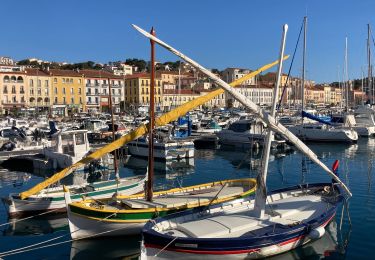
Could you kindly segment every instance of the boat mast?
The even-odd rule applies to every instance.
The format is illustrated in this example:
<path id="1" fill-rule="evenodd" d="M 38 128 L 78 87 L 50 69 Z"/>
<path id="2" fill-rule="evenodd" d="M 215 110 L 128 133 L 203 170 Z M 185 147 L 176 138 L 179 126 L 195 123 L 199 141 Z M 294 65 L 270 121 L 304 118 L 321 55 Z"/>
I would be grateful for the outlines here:
<path id="1" fill-rule="evenodd" d="M 255 201 L 254 209 L 255 213 L 255 217 L 260 218 L 264 218 L 266 200 L 267 194 L 266 187 L 266 183 L 268 168 L 269 157 L 271 145 L 273 138 L 273 131 L 268 127 L 268 132 L 265 141 L 264 140 L 263 159 L 261 172 L 257 178 L 257 187 Z M 279 87 L 281 78 L 282 69 L 284 52 L 285 46 L 286 36 L 288 28 L 288 25 L 285 24 L 283 27 L 282 39 L 280 49 L 279 63 L 276 83 L 273 94 L 273 101 L 270 114 L 273 117 L 275 117 L 277 100 L 278 100 Z"/>
<path id="2" fill-rule="evenodd" d="M 364 79 L 363 66 L 361 69 L 361 93 L 362 91 L 361 98 L 361 105 L 365 104 L 364 103 L 364 81 L 363 83 Z"/>
<path id="3" fill-rule="evenodd" d="M 149 126 L 149 136 L 148 145 L 149 149 L 148 164 L 148 173 L 147 188 L 146 195 L 147 201 L 152 201 L 153 194 L 154 160 L 154 153 L 153 155 L 154 149 L 154 121 L 155 117 L 154 112 L 154 97 L 155 75 L 155 42 L 152 40 L 150 40 L 151 50 L 150 73 L 151 71 L 150 80 L 150 102 L 149 115 L 150 119 Z M 150 34 L 155 36 L 155 32 L 152 26 Z"/>
<path id="4" fill-rule="evenodd" d="M 307 146 L 284 126 L 276 121 L 276 119 L 266 112 L 252 101 L 236 90 L 234 89 L 227 83 L 218 77 L 210 71 L 199 64 L 187 56 L 166 43 L 137 26 L 133 24 L 132 26 L 139 32 L 146 37 L 154 41 L 164 48 L 176 55 L 207 76 L 211 78 L 213 82 L 233 96 L 236 100 L 248 109 L 254 113 L 254 116 L 259 118 L 270 128 L 274 131 L 279 133 L 285 138 L 295 145 L 295 147 L 317 164 L 327 173 L 345 190 L 349 197 L 353 196 L 348 188 L 340 179 L 337 175 L 333 173 L 331 169 L 321 162 L 316 154 Z"/>
<path id="5" fill-rule="evenodd" d="M 303 57 L 302 72 L 302 76 L 301 91 L 302 109 L 301 113 L 302 119 L 302 124 L 304 120 L 303 119 L 302 113 L 304 109 L 305 91 L 305 63 L 306 49 L 306 45 L 307 27 L 307 16 L 305 16 L 304 19 L 304 30 L 303 47 Z"/>
<path id="6" fill-rule="evenodd" d="M 111 82 L 110 78 L 108 78 L 109 94 L 109 106 L 111 114 L 112 133 L 112 140 L 115 141 L 115 134 L 114 117 L 113 111 L 112 96 L 112 89 Z M 116 151 L 118 150 L 114 150 L 114 170 L 116 178 L 119 179 L 117 163 L 117 155 Z"/>
<path id="7" fill-rule="evenodd" d="M 367 52 L 368 70 L 368 75 L 367 84 L 368 82 L 367 89 L 367 93 L 365 93 L 369 96 L 371 96 L 371 98 L 370 100 L 372 105 L 374 103 L 374 99 L 372 87 L 372 80 L 371 55 L 370 41 L 370 37 L 371 31 L 370 24 L 368 24 L 368 31 L 367 48 Z"/>
<path id="8" fill-rule="evenodd" d="M 345 80 L 344 78 L 345 82 L 345 110 L 348 111 L 349 109 L 349 90 L 350 86 L 348 76 L 348 65 L 347 48 L 348 44 L 347 43 L 347 37 L 345 37 Z"/>

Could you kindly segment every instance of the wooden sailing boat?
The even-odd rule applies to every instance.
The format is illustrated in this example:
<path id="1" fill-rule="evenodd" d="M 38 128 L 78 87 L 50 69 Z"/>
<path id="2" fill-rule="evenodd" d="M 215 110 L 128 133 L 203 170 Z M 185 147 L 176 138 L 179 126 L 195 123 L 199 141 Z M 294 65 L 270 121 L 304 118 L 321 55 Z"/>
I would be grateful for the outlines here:
<path id="1" fill-rule="evenodd" d="M 213 205 L 249 196 L 255 191 L 255 179 L 246 179 L 228 180 L 157 192 L 153 193 L 153 171 L 154 167 L 153 142 L 154 138 L 153 134 L 154 124 L 154 79 L 155 75 L 154 56 L 154 42 L 151 40 L 151 75 L 149 140 L 149 153 L 148 178 L 146 192 L 143 194 L 131 196 L 116 196 L 112 198 L 104 200 L 99 200 L 85 199 L 79 202 L 71 203 L 68 191 L 65 196 L 66 200 L 70 231 L 73 239 L 78 239 L 102 236 L 127 235 L 140 233 L 142 227 L 150 219 L 191 208 Z M 154 34 L 153 28 L 150 34 Z"/>
<path id="2" fill-rule="evenodd" d="M 324 233 L 324 228 L 334 217 L 338 206 L 344 197 L 343 189 L 351 196 L 350 192 L 343 182 L 318 159 L 316 155 L 296 137 L 274 119 L 275 108 L 281 71 L 281 61 L 279 66 L 277 83 L 274 92 L 274 100 L 271 114 L 267 114 L 244 96 L 234 90 L 227 84 L 197 63 L 165 43 L 136 26 L 133 26 L 144 35 L 183 59 L 209 77 L 262 119 L 269 127 L 264 155 L 262 171 L 257 180 L 258 187 L 255 200 L 250 198 L 212 206 L 203 209 L 198 208 L 155 219 L 147 223 L 143 229 L 142 253 L 141 258 L 155 257 L 170 258 L 180 257 L 187 258 L 202 257 L 212 259 L 225 259 L 229 257 L 246 258 L 256 258 L 269 256 L 285 252 L 310 241 L 321 237 Z M 266 193 L 266 181 L 268 166 L 268 158 L 272 131 L 276 131 L 286 137 L 299 149 L 331 175 L 335 182 L 331 183 L 320 183 L 299 185 Z M 280 58 L 283 55 L 287 25 L 284 29 Z M 334 168 L 338 167 L 338 162 Z"/>

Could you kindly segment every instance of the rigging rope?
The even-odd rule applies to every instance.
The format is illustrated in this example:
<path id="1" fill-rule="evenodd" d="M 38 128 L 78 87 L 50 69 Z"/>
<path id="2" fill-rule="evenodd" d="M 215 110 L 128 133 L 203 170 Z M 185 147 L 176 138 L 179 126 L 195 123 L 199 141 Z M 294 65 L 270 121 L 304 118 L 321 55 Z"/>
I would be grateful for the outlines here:
<path id="1" fill-rule="evenodd" d="M 295 48 L 293 54 L 290 66 L 288 72 L 287 78 L 283 88 L 283 90 L 276 110 L 278 111 L 280 109 L 281 103 L 285 93 L 289 80 L 291 71 L 294 61 L 297 49 L 298 49 L 299 42 L 301 37 L 302 30 L 304 25 L 303 21 L 300 29 L 299 34 Z M 295 96 L 295 93 L 294 94 Z"/>

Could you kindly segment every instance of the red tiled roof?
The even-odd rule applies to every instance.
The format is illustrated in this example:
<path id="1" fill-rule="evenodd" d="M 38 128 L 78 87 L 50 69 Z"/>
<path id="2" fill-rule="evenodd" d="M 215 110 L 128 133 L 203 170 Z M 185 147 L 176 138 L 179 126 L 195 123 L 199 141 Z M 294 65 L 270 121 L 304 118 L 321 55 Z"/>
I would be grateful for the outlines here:
<path id="1" fill-rule="evenodd" d="M 122 76 L 118 76 L 111 73 L 107 71 L 97 70 L 80 70 L 80 74 L 81 73 L 87 78 L 102 78 L 119 79 L 123 79 L 123 77 Z"/>
<path id="2" fill-rule="evenodd" d="M 49 72 L 51 76 L 64 76 L 77 77 L 81 77 L 84 75 L 80 72 L 78 72 L 74 70 L 68 70 L 54 69 L 50 69 Z"/>
<path id="3" fill-rule="evenodd" d="M 129 75 L 125 75 L 125 79 L 130 79 L 145 78 L 150 79 L 150 74 L 148 73 L 134 73 L 136 74 Z M 157 78 L 155 79 L 159 79 L 161 78 Z"/>
<path id="4" fill-rule="evenodd" d="M 26 70 L 25 68 L 25 73 L 30 76 L 49 76 L 49 75 L 46 71 L 38 70 L 40 69 L 31 68 L 27 68 Z"/>
<path id="5" fill-rule="evenodd" d="M 190 89 L 181 89 L 180 91 L 177 89 L 164 89 L 163 92 L 163 94 L 179 94 L 190 95 L 197 94 L 195 95 L 199 94 L 194 91 Z"/>

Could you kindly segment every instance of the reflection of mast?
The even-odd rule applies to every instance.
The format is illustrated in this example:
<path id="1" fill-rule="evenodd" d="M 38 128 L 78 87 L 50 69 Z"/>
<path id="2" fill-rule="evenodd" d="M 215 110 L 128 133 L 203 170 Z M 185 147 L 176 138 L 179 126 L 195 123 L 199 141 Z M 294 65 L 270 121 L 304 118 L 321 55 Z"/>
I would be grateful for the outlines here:
<path id="1" fill-rule="evenodd" d="M 153 153 L 154 145 L 154 132 L 153 134 L 154 128 L 154 97 L 155 75 L 155 54 L 154 50 L 155 48 L 155 44 L 153 40 L 150 40 L 151 48 L 151 54 L 150 69 L 151 73 L 150 78 L 150 102 L 149 115 L 150 119 L 149 126 L 149 139 L 148 144 L 149 148 L 148 169 L 148 170 L 147 192 L 146 193 L 147 197 L 147 201 L 152 201 L 153 193 L 153 186 L 154 164 L 154 157 Z M 155 32 L 153 28 L 152 28 L 150 33 L 155 36 Z"/>

